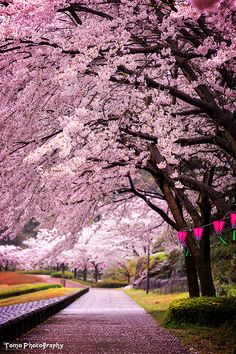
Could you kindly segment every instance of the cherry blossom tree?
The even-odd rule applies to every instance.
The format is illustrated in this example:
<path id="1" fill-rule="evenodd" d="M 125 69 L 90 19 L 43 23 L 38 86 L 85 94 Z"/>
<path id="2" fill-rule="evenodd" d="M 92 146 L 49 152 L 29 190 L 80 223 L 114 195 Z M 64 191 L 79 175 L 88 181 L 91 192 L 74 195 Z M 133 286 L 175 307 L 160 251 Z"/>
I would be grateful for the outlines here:
<path id="1" fill-rule="evenodd" d="M 1 245 L 0 248 L 0 272 L 3 268 L 6 271 L 8 271 L 13 268 L 14 269 L 20 266 L 21 262 L 20 255 L 20 248 L 12 245 Z"/>
<path id="2" fill-rule="evenodd" d="M 2 201 L 1 206 L 1 225 L 6 234 L 13 235 L 33 216 L 41 222 L 41 227 L 56 227 L 62 231 L 76 233 L 105 205 L 122 202 L 124 198 L 140 198 L 176 230 L 207 224 L 211 218 L 211 211 L 219 217 L 224 216 L 234 206 L 236 135 L 234 98 L 235 92 L 234 60 L 235 52 L 235 28 L 233 22 L 234 1 L 192 1 L 195 11 L 186 1 L 168 2 L 151 0 L 146 2 L 110 1 L 100 3 L 84 0 L 83 5 L 66 1 L 41 1 L 36 4 L 32 1 L 3 2 L 1 14 L 1 70 L 3 74 L 1 119 L 2 133 L 1 168 L 3 172 L 1 180 Z M 197 272 L 203 295 L 214 295 L 210 264 L 209 228 L 199 248 L 188 235 L 187 242 L 193 257 L 185 258 L 191 295 L 199 295 Z M 158 200 L 165 201 L 165 208 L 159 207 Z"/>

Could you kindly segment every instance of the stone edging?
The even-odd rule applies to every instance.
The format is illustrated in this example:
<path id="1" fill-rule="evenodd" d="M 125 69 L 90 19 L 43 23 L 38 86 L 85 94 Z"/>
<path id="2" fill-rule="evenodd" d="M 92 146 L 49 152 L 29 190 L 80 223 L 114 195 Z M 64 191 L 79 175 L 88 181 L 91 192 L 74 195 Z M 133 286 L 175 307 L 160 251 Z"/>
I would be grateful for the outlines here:
<path id="1" fill-rule="evenodd" d="M 61 299 L 57 302 L 29 312 L 0 325 L 0 347 L 6 341 L 10 341 L 17 338 L 28 331 L 44 321 L 69 305 L 78 298 L 88 292 L 90 288 L 87 288 L 68 296 L 65 298 Z"/>

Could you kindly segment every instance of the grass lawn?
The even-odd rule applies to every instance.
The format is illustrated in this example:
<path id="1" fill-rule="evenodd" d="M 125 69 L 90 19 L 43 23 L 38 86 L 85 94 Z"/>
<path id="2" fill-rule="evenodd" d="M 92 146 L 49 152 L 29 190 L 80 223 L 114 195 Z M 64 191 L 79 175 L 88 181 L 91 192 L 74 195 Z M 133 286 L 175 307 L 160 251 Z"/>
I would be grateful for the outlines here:
<path id="1" fill-rule="evenodd" d="M 224 326 L 218 328 L 200 327 L 192 325 L 194 326 L 186 326 L 182 328 L 168 328 L 169 331 L 182 342 L 184 346 L 188 348 L 193 352 L 199 354 L 236 354 L 236 339 L 235 333 L 231 327 Z M 168 308 L 171 302 L 175 300 L 188 297 L 188 293 L 161 295 L 151 292 L 147 295 L 143 290 L 130 289 L 123 291 L 127 294 L 142 307 L 155 318 L 158 324 L 164 326 L 164 321 L 166 317 Z"/>
<path id="2" fill-rule="evenodd" d="M 3 306 L 7 306 L 21 303 L 34 301 L 47 299 L 62 296 L 71 294 L 76 291 L 80 290 L 82 289 L 74 288 L 53 288 L 48 290 L 38 291 L 33 293 L 16 296 L 13 297 L 0 300 L 0 307 Z"/>
<path id="3" fill-rule="evenodd" d="M 32 283 L 30 284 L 10 285 L 8 285 L 2 288 L 0 288 L 0 299 L 2 299 L 15 296 L 19 296 L 24 294 L 31 293 L 36 291 L 40 291 L 45 290 L 51 288 L 60 288 L 61 286 L 60 284 L 56 284 L 40 283 L 38 284 Z"/>
<path id="4" fill-rule="evenodd" d="M 153 316 L 158 323 L 158 324 L 162 324 L 165 319 L 168 308 L 170 304 L 171 303 L 175 300 L 179 299 L 186 298 L 188 297 L 188 293 L 173 294 L 163 295 L 158 295 L 153 292 L 149 292 L 148 296 L 144 290 L 128 289 L 129 290 L 124 290 L 126 294 L 127 294 L 142 307 L 149 313 Z"/>
<path id="5" fill-rule="evenodd" d="M 20 274 L 15 272 L 0 272 L 0 288 L 9 285 L 25 284 L 34 283 L 44 282 L 46 281 L 38 276 L 24 274 Z"/>

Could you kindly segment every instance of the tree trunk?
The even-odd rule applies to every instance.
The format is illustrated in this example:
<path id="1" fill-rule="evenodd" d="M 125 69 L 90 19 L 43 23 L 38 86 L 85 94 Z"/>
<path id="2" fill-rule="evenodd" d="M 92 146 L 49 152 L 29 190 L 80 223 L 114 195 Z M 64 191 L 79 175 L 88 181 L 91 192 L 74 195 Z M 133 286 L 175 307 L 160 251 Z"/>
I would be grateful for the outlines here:
<path id="1" fill-rule="evenodd" d="M 195 268 L 197 271 L 198 277 L 199 277 L 201 293 L 202 296 L 215 296 L 215 290 L 211 271 L 210 252 L 210 241 L 206 239 L 210 238 L 209 237 L 204 230 L 204 236 L 203 234 L 204 241 L 201 242 L 205 242 L 205 247 L 200 249 L 199 248 L 189 234 L 188 235 L 186 239 L 188 248 L 189 248 L 191 255 L 192 256 L 187 256 L 184 258 L 192 258 L 195 263 Z"/>
<path id="2" fill-rule="evenodd" d="M 94 279 L 95 285 L 98 281 L 99 274 L 98 271 L 98 266 L 96 265 L 94 265 Z"/>
<path id="3" fill-rule="evenodd" d="M 212 273 L 211 268 L 210 247 L 210 226 L 205 228 L 204 227 L 204 232 L 200 245 L 201 249 L 201 253 L 199 257 L 196 257 L 195 260 L 197 267 L 201 288 L 201 295 L 204 296 L 216 296 L 215 288 L 214 286 Z"/>
<path id="4" fill-rule="evenodd" d="M 147 250 L 147 270 L 146 285 L 146 291 L 147 295 L 149 293 L 150 285 L 150 252 L 149 245 L 148 243 Z"/>
<path id="5" fill-rule="evenodd" d="M 77 276 L 77 268 L 74 268 L 74 278 L 78 277 Z"/>
<path id="6" fill-rule="evenodd" d="M 127 273 L 127 281 L 130 285 L 130 280 L 131 276 L 130 278 L 130 273 Z"/>
<path id="7" fill-rule="evenodd" d="M 188 286 L 189 292 L 189 296 L 192 297 L 199 297 L 200 295 L 198 280 L 197 273 L 195 265 L 194 258 L 191 256 L 185 256 L 185 265 L 186 269 Z"/>
<path id="8" fill-rule="evenodd" d="M 56 271 L 59 271 L 59 263 L 57 263 L 56 266 Z"/>
<path id="9" fill-rule="evenodd" d="M 9 263 L 7 260 L 5 267 L 5 271 L 7 272 L 9 268 L 8 269 Z"/>
<path id="10" fill-rule="evenodd" d="M 201 295 L 204 296 L 212 296 L 212 297 L 216 296 L 211 269 L 211 267 L 210 262 L 206 263 L 205 264 L 204 259 L 203 257 L 199 257 L 196 261 L 198 273 L 201 289 Z"/>
<path id="11" fill-rule="evenodd" d="M 84 267 L 83 272 L 83 281 L 87 281 L 87 269 L 88 268 Z"/>
<path id="12" fill-rule="evenodd" d="M 210 238 L 211 230 L 210 225 L 206 227 L 205 226 L 203 236 L 200 242 L 201 256 L 196 261 L 198 269 L 198 273 L 201 286 L 201 296 L 216 296 L 215 288 L 214 286 L 211 268 L 210 243 Z M 209 198 L 207 194 L 201 194 L 201 201 L 200 205 L 202 217 L 202 221 L 203 225 L 208 225 L 211 221 L 211 204 Z M 213 166 L 210 170 L 205 173 L 204 179 L 204 183 L 206 183 L 210 186 L 212 185 L 215 168 Z"/>
<path id="13" fill-rule="evenodd" d="M 62 278 L 65 278 L 65 266 L 63 262 L 61 265 L 62 274 L 61 275 Z"/>

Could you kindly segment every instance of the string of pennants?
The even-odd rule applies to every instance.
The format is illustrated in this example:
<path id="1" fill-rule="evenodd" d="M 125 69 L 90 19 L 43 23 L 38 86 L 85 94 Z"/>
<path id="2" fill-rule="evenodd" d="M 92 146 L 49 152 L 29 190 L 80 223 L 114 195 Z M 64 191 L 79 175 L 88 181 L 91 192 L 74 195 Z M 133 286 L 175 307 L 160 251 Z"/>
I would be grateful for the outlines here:
<path id="1" fill-rule="evenodd" d="M 178 232 L 178 237 L 181 249 L 185 249 L 185 256 L 191 255 L 190 254 L 190 252 L 186 244 L 186 239 L 188 231 L 193 231 L 194 238 L 198 241 L 200 241 L 202 237 L 204 229 L 204 227 L 212 225 L 216 234 L 219 238 L 220 240 L 223 244 L 227 244 L 227 242 L 223 239 L 222 234 L 224 228 L 225 220 L 229 218 L 230 220 L 231 227 L 232 231 L 232 240 L 236 242 L 236 212 L 230 212 L 230 216 L 221 220 L 216 220 L 214 221 L 210 224 L 204 225 L 200 227 L 189 229 L 182 230 Z"/>

